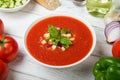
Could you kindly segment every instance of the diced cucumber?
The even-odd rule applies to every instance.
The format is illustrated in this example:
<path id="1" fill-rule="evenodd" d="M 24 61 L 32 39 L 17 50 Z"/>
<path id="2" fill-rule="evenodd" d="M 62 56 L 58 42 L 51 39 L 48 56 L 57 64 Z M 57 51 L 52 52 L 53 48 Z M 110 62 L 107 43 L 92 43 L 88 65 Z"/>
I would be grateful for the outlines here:
<path id="1" fill-rule="evenodd" d="M 21 0 L 17 0 L 15 4 L 15 8 L 16 7 L 23 5 L 21 2 Z"/>
<path id="2" fill-rule="evenodd" d="M 11 3 L 9 7 L 10 8 L 14 8 L 15 2 L 16 1 L 10 0 L 10 4 Z"/>
<path id="3" fill-rule="evenodd" d="M 0 0 L 0 7 L 3 8 L 13 8 L 18 7 L 26 3 L 28 0 Z"/>
<path id="4" fill-rule="evenodd" d="M 0 1 L 0 7 L 1 7 L 4 1 L 2 1 L 4 0 Z"/>
<path id="5" fill-rule="evenodd" d="M 22 0 L 22 4 L 26 3 L 28 0 Z"/>
<path id="6" fill-rule="evenodd" d="M 7 8 L 9 6 L 7 4 L 3 3 L 1 7 L 3 8 Z"/>

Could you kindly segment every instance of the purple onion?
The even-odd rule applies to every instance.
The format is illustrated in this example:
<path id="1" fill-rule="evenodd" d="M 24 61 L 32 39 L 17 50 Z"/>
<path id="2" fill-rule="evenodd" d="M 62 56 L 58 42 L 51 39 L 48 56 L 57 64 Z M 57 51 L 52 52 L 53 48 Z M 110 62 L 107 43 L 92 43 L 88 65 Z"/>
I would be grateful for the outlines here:
<path id="1" fill-rule="evenodd" d="M 49 48 L 54 44 L 49 44 L 48 43 L 47 48 Z"/>
<path id="2" fill-rule="evenodd" d="M 106 25 L 105 29 L 104 33 L 105 31 L 106 40 L 109 44 L 110 43 L 114 42 L 119 39 L 120 39 L 120 21 L 114 21 Z"/>

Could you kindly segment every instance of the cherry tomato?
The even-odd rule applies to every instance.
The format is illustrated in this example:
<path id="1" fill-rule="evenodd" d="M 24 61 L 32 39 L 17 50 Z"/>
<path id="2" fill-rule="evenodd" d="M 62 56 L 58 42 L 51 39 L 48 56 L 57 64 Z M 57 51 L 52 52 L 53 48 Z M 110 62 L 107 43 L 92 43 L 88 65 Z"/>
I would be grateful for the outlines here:
<path id="1" fill-rule="evenodd" d="M 112 53 L 114 57 L 120 57 L 120 40 L 116 41 L 113 45 L 112 49 Z"/>
<path id="2" fill-rule="evenodd" d="M 12 61 L 16 58 L 18 50 L 18 45 L 16 41 L 10 36 L 6 35 L 0 35 L 0 60 L 1 58 L 4 62 L 8 63 Z"/>
<path id="3" fill-rule="evenodd" d="M 4 25 L 1 19 L 0 20 L 0 35 L 4 33 Z"/>
<path id="4" fill-rule="evenodd" d="M 0 80 L 6 80 L 8 75 L 9 69 L 8 70 L 8 65 L 4 62 L 1 60 L 0 61 Z"/>

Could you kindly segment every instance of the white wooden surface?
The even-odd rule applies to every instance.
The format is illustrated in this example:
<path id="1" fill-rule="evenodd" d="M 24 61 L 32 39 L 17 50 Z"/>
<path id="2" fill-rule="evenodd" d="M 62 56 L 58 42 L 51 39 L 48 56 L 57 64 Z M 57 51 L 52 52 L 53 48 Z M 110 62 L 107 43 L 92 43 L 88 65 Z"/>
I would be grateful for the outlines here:
<path id="1" fill-rule="evenodd" d="M 10 71 L 9 73 L 8 80 L 94 80 L 94 75 L 93 77 L 92 71 L 94 63 L 98 60 L 100 56 L 111 56 L 111 45 L 109 45 L 105 42 L 104 29 L 105 26 L 104 21 L 103 19 L 94 17 L 89 14 L 86 9 L 85 6 L 77 6 L 71 1 L 73 0 L 61 0 L 61 4 L 62 4 L 60 7 L 53 11 L 50 11 L 46 9 L 33 0 L 31 0 L 31 2 L 25 8 L 20 11 L 13 13 L 6 13 L 0 12 L 0 17 L 3 21 L 5 25 L 5 32 L 14 37 L 18 43 L 19 45 L 19 53 L 16 59 L 16 60 L 9 64 Z M 94 28 L 96 32 L 97 38 L 97 44 L 95 49 L 91 56 L 85 61 L 82 63 L 76 66 L 70 68 L 64 69 L 57 69 L 49 68 L 42 66 L 31 59 L 26 53 L 24 49 L 24 45 L 23 41 L 25 32 L 32 22 L 44 16 L 50 15 L 51 14 L 65 14 L 70 15 L 68 14 L 79 16 L 77 17 L 82 17 L 90 23 Z"/>

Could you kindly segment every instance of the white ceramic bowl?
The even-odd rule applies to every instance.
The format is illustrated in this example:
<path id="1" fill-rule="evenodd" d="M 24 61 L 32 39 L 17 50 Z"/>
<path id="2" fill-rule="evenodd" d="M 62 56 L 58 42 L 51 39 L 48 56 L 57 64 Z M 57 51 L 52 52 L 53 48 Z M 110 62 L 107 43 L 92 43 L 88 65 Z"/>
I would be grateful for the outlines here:
<path id="1" fill-rule="evenodd" d="M 50 15 L 46 17 L 44 17 L 39 19 L 32 23 L 34 24 L 30 25 L 25 34 L 24 39 L 24 47 L 27 54 L 34 60 L 38 63 L 47 67 L 56 68 L 66 68 L 74 66 L 79 64 L 88 58 L 93 51 L 95 47 L 96 43 L 96 35 L 94 30 L 91 25 L 87 22 L 85 22 L 87 21 L 82 18 L 77 16 L 72 16 L 74 15 L 70 16 L 72 15 L 67 16 L 69 15 Z M 33 25 L 42 20 L 49 17 L 53 17 L 51 16 L 66 16 L 74 18 L 81 21 L 82 22 L 87 25 L 87 26 L 91 32 L 93 37 L 93 43 L 91 48 L 89 52 L 85 57 L 78 61 L 72 64 L 61 66 L 57 66 L 49 65 L 39 61 L 32 56 L 27 49 L 26 42 L 26 37 L 29 31 L 32 27 Z"/>
<path id="2" fill-rule="evenodd" d="M 3 12 L 15 12 L 20 10 L 24 8 L 30 1 L 31 0 L 28 0 L 26 3 L 18 7 L 12 8 L 1 8 L 0 6 L 0 11 Z"/>

